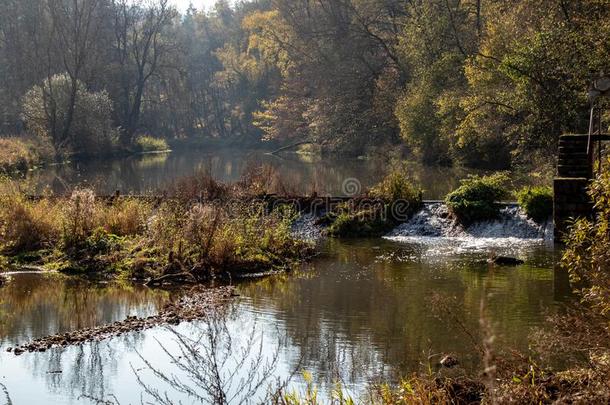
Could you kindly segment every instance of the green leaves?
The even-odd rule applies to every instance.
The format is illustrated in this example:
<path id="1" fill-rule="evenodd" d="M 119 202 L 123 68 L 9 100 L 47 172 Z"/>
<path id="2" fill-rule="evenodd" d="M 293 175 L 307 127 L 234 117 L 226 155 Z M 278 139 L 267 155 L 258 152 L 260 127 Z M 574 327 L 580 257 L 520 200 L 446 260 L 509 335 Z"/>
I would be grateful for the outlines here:
<path id="1" fill-rule="evenodd" d="M 461 222 L 466 225 L 470 224 L 476 221 L 493 219 L 497 217 L 499 213 L 499 208 L 496 203 L 509 195 L 506 189 L 509 179 L 507 174 L 503 172 L 499 172 L 493 175 L 480 177 L 478 176 L 472 176 L 462 180 L 459 188 L 448 194 L 445 201 L 450 210 L 457 218 Z"/>
<path id="2" fill-rule="evenodd" d="M 537 222 L 541 223 L 549 219 L 553 212 L 553 190 L 549 187 L 525 187 L 517 193 L 518 200 L 519 204 L 524 210 L 528 216 Z"/>

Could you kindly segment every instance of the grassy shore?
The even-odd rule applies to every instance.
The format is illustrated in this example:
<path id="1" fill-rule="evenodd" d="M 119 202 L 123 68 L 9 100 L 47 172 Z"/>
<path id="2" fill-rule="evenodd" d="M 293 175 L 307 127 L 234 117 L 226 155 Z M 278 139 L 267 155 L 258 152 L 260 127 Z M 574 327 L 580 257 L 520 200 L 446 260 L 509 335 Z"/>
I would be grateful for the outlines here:
<path id="1" fill-rule="evenodd" d="M 67 273 L 92 273 L 105 276 L 145 279 L 160 283 L 172 281 L 198 282 L 220 277 L 231 277 L 246 273 L 283 269 L 306 257 L 312 250 L 311 244 L 292 237 L 291 225 L 296 215 L 290 209 L 279 207 L 271 211 L 261 202 L 239 198 L 238 193 L 247 193 L 247 188 L 237 190 L 216 182 L 207 176 L 181 182 L 171 192 L 173 197 L 158 201 L 146 201 L 127 197 L 101 201 L 88 189 L 75 190 L 69 197 L 55 197 L 29 198 L 13 183 L 6 183 L 0 199 L 0 243 L 5 262 L 20 264 L 28 263 Z"/>

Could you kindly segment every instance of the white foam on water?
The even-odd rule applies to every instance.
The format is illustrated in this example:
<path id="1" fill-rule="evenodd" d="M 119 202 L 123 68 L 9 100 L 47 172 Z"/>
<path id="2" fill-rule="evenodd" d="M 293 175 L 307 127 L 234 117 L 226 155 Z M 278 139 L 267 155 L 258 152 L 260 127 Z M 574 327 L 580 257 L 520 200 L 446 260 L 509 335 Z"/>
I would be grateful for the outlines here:
<path id="1" fill-rule="evenodd" d="M 399 242 L 420 244 L 428 246 L 430 253 L 440 254 L 449 253 L 474 252 L 493 249 L 504 250 L 513 250 L 528 246 L 553 243 L 553 227 L 551 219 L 542 225 L 528 218 L 518 206 L 507 206 L 501 209 L 499 218 L 495 220 L 478 222 L 467 227 L 461 225 L 451 218 L 447 206 L 442 203 L 431 203 L 425 205 L 423 209 L 412 217 L 409 221 L 400 225 L 384 237 L 387 239 Z"/>

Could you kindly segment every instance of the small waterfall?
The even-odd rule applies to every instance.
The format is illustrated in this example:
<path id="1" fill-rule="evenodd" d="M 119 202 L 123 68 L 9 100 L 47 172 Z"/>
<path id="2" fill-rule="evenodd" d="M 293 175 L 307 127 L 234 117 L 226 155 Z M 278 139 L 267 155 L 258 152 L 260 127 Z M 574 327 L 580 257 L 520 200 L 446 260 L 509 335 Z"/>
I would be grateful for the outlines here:
<path id="1" fill-rule="evenodd" d="M 553 225 L 551 219 L 544 224 L 539 224 L 528 218 L 518 206 L 510 205 L 501 209 L 499 218 L 495 220 L 477 222 L 467 227 L 462 226 L 452 218 L 446 205 L 442 203 L 428 203 L 407 222 L 400 225 L 389 233 L 386 238 L 391 240 L 430 243 L 449 240 L 455 241 L 464 247 L 472 247 L 517 245 L 545 242 L 553 242 Z"/>

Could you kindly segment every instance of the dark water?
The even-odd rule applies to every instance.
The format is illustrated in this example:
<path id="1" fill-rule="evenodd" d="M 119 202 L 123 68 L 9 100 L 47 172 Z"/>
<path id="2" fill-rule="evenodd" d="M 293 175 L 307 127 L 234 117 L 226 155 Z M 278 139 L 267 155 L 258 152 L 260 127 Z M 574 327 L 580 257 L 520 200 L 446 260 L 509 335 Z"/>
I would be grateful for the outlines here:
<path id="1" fill-rule="evenodd" d="M 440 353 L 453 353 L 467 370 L 477 370 L 480 365 L 476 348 L 461 328 L 461 324 L 474 336 L 478 336 L 482 299 L 485 304 L 485 316 L 493 325 L 497 350 L 515 348 L 526 350 L 531 328 L 542 325 L 546 313 L 554 311 L 567 295 L 567 284 L 562 272 L 555 269 L 556 252 L 542 241 L 510 241 L 493 246 L 493 252 L 517 255 L 527 262 L 517 267 L 491 267 L 484 262 L 492 249 L 484 244 L 465 245 L 450 239 L 439 239 L 434 243 L 414 240 L 400 243 L 382 239 L 327 242 L 324 254 L 292 274 L 244 283 L 239 286 L 240 296 L 227 309 L 224 320 L 228 332 L 235 337 L 234 347 L 257 346 L 262 338 L 262 357 L 269 359 L 280 354 L 273 374 L 283 379 L 296 370 L 309 370 L 323 393 L 328 393 L 337 379 L 356 396 L 370 381 L 381 379 L 391 380 L 438 362 Z M 106 323 L 132 315 L 147 315 L 172 297 L 169 293 L 136 286 L 113 284 L 95 285 L 54 276 L 16 275 L 7 286 L 0 288 L 0 382 L 6 387 L 14 403 L 93 403 L 87 396 L 109 399 L 112 394 L 122 403 L 139 403 L 144 390 L 135 377 L 186 403 L 194 402 L 162 382 L 147 369 L 143 360 L 188 382 L 187 376 L 170 361 L 162 346 L 171 354 L 180 354 L 180 348 L 171 332 L 164 328 L 126 334 L 106 341 L 34 354 L 26 353 L 18 357 L 5 351 L 6 347 L 25 340 L 74 328 Z M 180 324 L 176 329 L 187 337 L 199 337 L 206 323 Z M 435 311 L 430 299 L 437 294 L 449 300 L 450 315 L 445 311 Z M 302 377 L 293 378 L 291 389 L 302 389 Z M 253 333 L 255 346 L 247 337 Z"/>
<path id="2" fill-rule="evenodd" d="M 294 154 L 285 154 L 281 157 L 266 154 L 260 151 L 238 151 L 232 150 L 208 152 L 199 150 L 182 150 L 166 154 L 141 155 L 120 159 L 81 161 L 54 166 L 31 172 L 27 176 L 29 182 L 35 190 L 40 191 L 47 187 L 56 192 L 64 192 L 76 186 L 85 186 L 92 187 L 102 194 L 110 194 L 119 189 L 122 193 L 144 194 L 157 191 L 178 178 L 196 173 L 202 170 L 208 170 L 219 180 L 228 182 L 237 181 L 244 174 L 253 168 L 264 164 L 272 166 L 277 169 L 281 180 L 290 190 L 300 194 L 308 194 L 315 191 L 320 195 L 344 195 L 344 183 L 350 179 L 355 179 L 364 188 L 375 184 L 392 166 L 391 160 L 378 156 L 368 159 L 306 156 Z M 474 171 L 460 168 L 429 167 L 411 163 L 406 165 L 410 176 L 424 187 L 426 199 L 440 199 L 458 184 L 459 180 Z"/>

